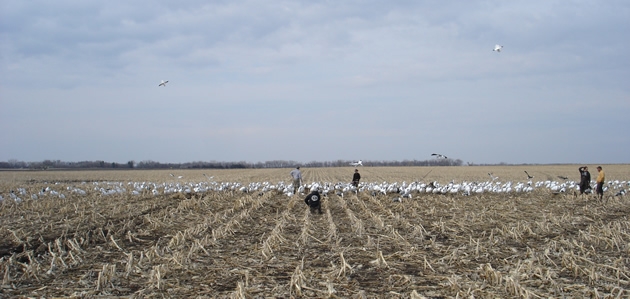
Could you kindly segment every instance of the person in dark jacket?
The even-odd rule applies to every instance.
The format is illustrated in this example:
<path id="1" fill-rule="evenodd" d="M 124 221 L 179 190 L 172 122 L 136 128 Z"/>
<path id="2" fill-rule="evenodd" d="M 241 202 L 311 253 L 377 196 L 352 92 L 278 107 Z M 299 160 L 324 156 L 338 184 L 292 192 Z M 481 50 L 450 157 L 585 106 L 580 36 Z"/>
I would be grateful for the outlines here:
<path id="1" fill-rule="evenodd" d="M 319 214 L 322 214 L 321 205 L 321 196 L 318 190 L 316 189 L 307 195 L 304 201 L 310 208 L 311 213 L 313 213 L 317 210 Z"/>
<path id="2" fill-rule="evenodd" d="M 361 177 L 359 173 L 358 169 L 355 169 L 355 171 L 353 175 L 352 184 L 353 186 L 358 187 L 359 182 L 361 178 Z"/>
<path id="3" fill-rule="evenodd" d="M 587 166 L 583 166 L 579 168 L 580 176 L 580 185 L 579 183 L 580 194 L 584 194 L 586 192 L 590 192 L 591 187 L 590 186 L 591 176 Z"/>

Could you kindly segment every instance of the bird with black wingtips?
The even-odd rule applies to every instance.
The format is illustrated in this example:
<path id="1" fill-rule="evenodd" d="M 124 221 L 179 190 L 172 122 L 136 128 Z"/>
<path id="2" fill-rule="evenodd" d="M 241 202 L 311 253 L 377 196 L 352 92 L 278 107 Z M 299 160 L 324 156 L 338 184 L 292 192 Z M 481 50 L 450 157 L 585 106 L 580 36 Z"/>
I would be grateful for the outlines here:
<path id="1" fill-rule="evenodd" d="M 557 177 L 564 180 L 568 180 L 568 177 L 564 176 L 559 176 Z"/>
<path id="2" fill-rule="evenodd" d="M 499 178 L 495 176 L 494 177 L 493 173 L 489 172 L 491 173 L 488 173 L 488 174 L 492 180 L 493 181 L 497 180 Z"/>
<path id="3" fill-rule="evenodd" d="M 493 50 L 494 51 L 498 52 L 500 53 L 503 47 L 503 46 L 496 44 Z"/>
<path id="4" fill-rule="evenodd" d="M 535 177 L 530 175 L 529 174 L 527 171 L 524 171 L 526 174 L 528 178 L 529 179 L 531 179 Z"/>
<path id="5" fill-rule="evenodd" d="M 157 86 L 164 86 L 164 88 L 169 81 L 168 80 L 164 81 L 166 80 L 162 80 L 160 84 Z"/>
<path id="6" fill-rule="evenodd" d="M 435 156 L 436 158 L 440 158 L 447 159 L 447 156 L 440 154 L 434 153 L 432 154 L 431 155 L 431 156 Z"/>
<path id="7" fill-rule="evenodd" d="M 359 166 L 363 166 L 362 161 L 362 160 L 357 161 L 359 162 L 354 162 L 350 163 L 351 166 L 355 166 L 355 167 Z"/>

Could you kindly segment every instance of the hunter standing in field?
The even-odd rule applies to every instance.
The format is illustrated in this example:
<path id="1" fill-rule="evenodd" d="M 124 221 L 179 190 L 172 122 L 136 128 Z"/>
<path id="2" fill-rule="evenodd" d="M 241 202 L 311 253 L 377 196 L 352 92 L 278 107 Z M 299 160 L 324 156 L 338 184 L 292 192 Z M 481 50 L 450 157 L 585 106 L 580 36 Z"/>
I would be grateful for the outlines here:
<path id="1" fill-rule="evenodd" d="M 358 187 L 361 177 L 359 173 L 358 169 L 355 169 L 355 171 L 353 175 L 352 181 L 352 185 L 356 187 Z"/>
<path id="2" fill-rule="evenodd" d="M 290 172 L 291 178 L 292 176 L 293 182 L 294 194 L 297 194 L 297 192 L 301 184 L 302 180 L 302 176 L 299 165 L 298 167 Z"/>
<path id="3" fill-rule="evenodd" d="M 601 166 L 599 166 L 596 168 L 599 173 L 597 178 L 596 181 L 596 194 L 599 195 L 600 201 L 603 197 L 603 186 L 605 178 L 605 174 Z"/>
<path id="4" fill-rule="evenodd" d="M 579 168 L 580 176 L 580 185 L 579 183 L 580 194 L 584 194 L 590 187 L 591 176 L 587 166 L 583 166 Z"/>

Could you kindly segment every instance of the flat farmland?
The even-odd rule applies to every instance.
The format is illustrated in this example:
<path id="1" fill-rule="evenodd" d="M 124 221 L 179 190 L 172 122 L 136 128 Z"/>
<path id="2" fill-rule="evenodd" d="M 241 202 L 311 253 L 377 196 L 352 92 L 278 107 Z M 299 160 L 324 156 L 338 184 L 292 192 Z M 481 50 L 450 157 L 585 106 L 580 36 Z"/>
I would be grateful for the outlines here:
<path id="1" fill-rule="evenodd" d="M 600 200 L 591 195 L 577 195 L 578 165 L 546 165 L 542 166 L 402 167 L 359 167 L 362 178 L 359 190 L 348 189 L 354 167 L 302 169 L 306 188 L 316 185 L 330 191 L 322 200 L 323 214 L 311 214 L 303 201 L 305 194 L 287 196 L 290 169 L 193 170 L 175 169 L 166 170 L 68 171 L 0 171 L 0 297 L 73 298 L 578 298 L 628 298 L 630 294 L 630 199 L 620 191 L 630 189 L 630 165 L 603 165 L 607 179 L 605 198 Z M 469 184 L 488 187 L 482 192 L 429 192 L 428 186 L 449 188 Z M 532 186 L 531 192 L 517 191 L 517 185 Z M 593 180 L 598 176 L 594 165 L 589 165 Z"/>

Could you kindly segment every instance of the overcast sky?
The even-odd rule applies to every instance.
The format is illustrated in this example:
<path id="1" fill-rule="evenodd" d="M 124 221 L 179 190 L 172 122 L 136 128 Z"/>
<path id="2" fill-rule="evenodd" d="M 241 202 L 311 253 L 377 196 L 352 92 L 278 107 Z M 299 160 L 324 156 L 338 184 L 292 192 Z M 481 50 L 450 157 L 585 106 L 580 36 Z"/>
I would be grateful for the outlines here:
<path id="1" fill-rule="evenodd" d="M 68 161 L 102 160 L 116 162 L 153 160 L 158 162 L 295 160 L 300 162 L 341 160 L 427 160 L 436 152 L 471 163 L 630 163 L 630 1 L 554 1 L 190 1 L 0 1 L 0 160 L 41 161 L 46 159 Z M 496 43 L 505 46 L 500 53 L 492 51 Z M 161 80 L 170 80 L 166 87 L 157 87 Z"/>

